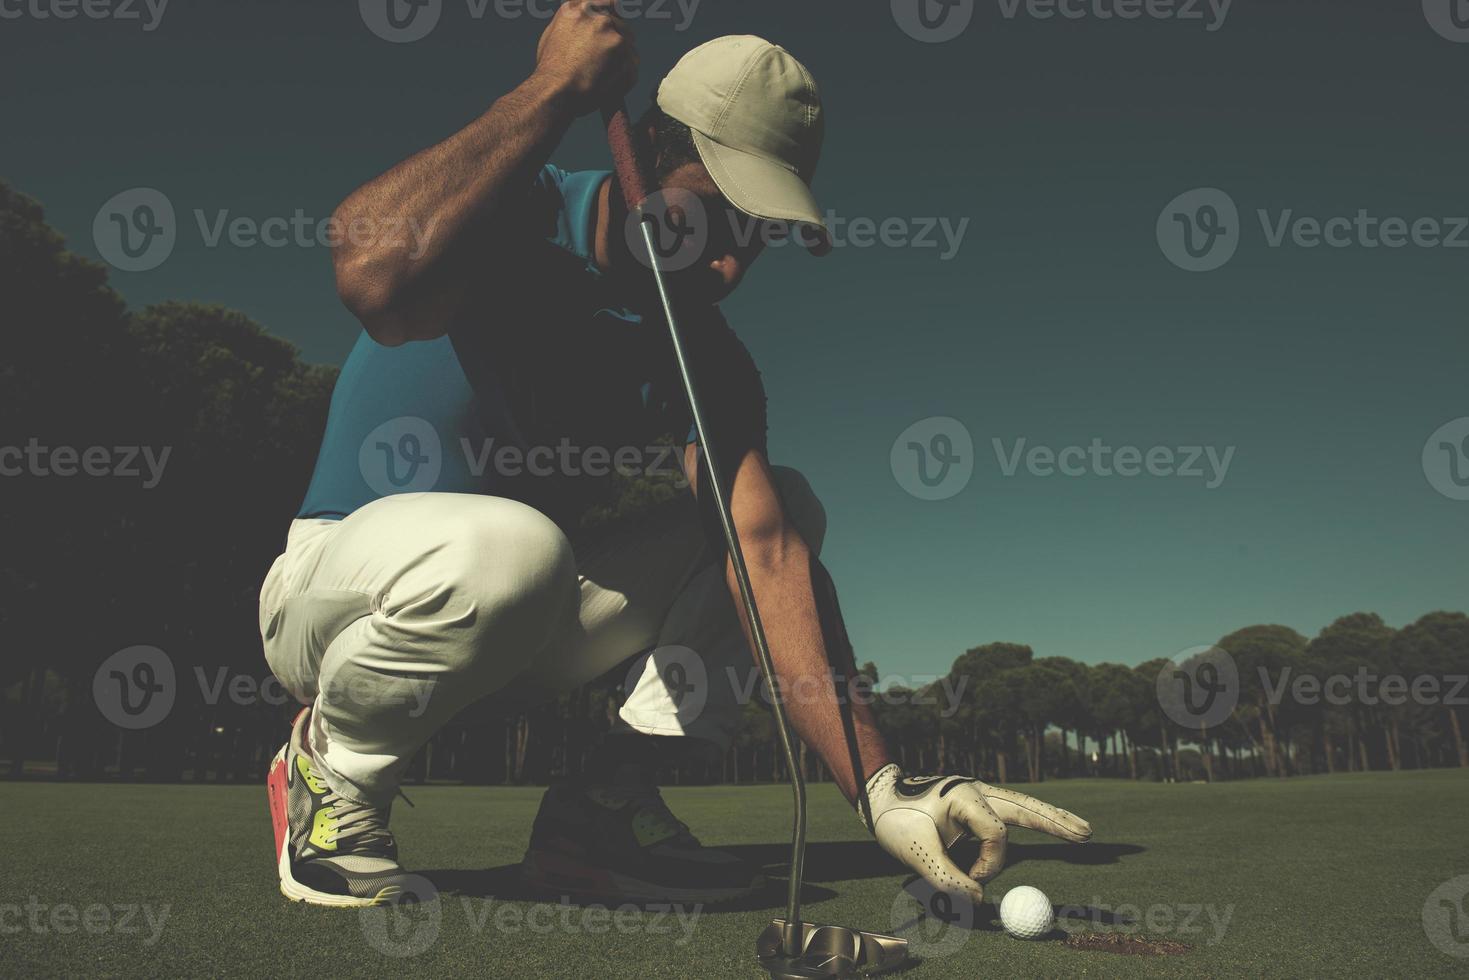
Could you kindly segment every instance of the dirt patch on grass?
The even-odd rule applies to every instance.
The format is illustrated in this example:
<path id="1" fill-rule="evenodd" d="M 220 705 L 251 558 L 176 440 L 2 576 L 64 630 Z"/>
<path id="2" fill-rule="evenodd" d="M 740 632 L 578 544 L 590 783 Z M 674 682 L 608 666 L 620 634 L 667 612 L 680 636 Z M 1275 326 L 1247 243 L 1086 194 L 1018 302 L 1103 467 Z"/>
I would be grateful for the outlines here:
<path id="1" fill-rule="evenodd" d="M 1167 956 L 1182 955 L 1191 951 L 1192 947 L 1187 944 L 1119 933 L 1089 933 L 1067 938 L 1065 945 L 1072 948 L 1090 951 L 1100 951 L 1133 956 Z"/>

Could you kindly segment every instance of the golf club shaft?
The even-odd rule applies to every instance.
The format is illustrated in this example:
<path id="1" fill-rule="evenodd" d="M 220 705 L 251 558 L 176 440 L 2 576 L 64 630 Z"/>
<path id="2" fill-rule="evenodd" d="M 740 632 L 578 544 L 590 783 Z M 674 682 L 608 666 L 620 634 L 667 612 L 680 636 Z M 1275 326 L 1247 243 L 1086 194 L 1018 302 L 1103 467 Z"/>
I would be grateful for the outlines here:
<path id="1" fill-rule="evenodd" d="M 759 664 L 770 691 L 777 732 L 785 756 L 793 792 L 794 822 L 784 948 L 786 955 L 798 955 L 801 935 L 800 896 L 803 874 L 806 823 L 804 779 L 797 756 L 794 736 L 781 698 L 778 682 L 746 565 L 730 509 L 728 487 L 720 468 L 720 459 L 704 417 L 669 288 L 660 263 L 653 223 L 643 219 L 642 208 L 652 188 L 625 105 L 620 105 L 604 111 L 609 145 L 629 214 L 637 219 L 666 320 L 677 364 L 695 426 L 709 483 L 702 491 L 713 499 L 736 577 Z"/>

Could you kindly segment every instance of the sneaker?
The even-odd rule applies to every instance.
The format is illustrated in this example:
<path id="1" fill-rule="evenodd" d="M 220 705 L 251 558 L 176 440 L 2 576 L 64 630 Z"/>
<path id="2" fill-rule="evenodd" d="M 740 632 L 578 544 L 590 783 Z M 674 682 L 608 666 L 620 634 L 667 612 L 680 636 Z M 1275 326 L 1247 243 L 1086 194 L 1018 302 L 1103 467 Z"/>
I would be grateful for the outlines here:
<path id="1" fill-rule="evenodd" d="M 669 810 L 656 787 L 582 787 L 565 782 L 548 788 L 533 826 L 530 845 L 522 863 L 522 880 L 536 890 L 573 896 L 647 903 L 669 902 L 715 904 L 741 899 L 764 888 L 765 880 L 759 869 L 728 853 L 703 846 Z"/>
<path id="2" fill-rule="evenodd" d="M 270 812 L 274 828 L 280 890 L 290 900 L 331 907 L 363 907 L 393 903 L 405 890 L 409 878 L 398 863 L 396 841 L 387 829 L 388 811 L 350 800 L 332 791 L 315 763 L 308 744 L 310 709 L 304 710 L 296 717 L 289 742 L 277 753 L 270 766 L 267 783 Z"/>

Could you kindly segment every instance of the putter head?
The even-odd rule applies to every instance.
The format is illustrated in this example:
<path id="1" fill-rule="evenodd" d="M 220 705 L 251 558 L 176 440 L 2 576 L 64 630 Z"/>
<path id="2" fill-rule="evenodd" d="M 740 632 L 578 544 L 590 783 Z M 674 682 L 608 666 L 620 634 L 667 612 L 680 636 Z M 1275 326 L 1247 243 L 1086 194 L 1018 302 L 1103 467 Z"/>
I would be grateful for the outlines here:
<path id="1" fill-rule="evenodd" d="M 908 959 L 908 943 L 905 939 L 836 926 L 801 923 L 800 956 L 787 956 L 781 951 L 785 920 L 777 917 L 762 933 L 757 943 L 757 953 L 760 965 L 775 980 L 791 978 L 850 977 L 887 971 L 902 965 Z"/>

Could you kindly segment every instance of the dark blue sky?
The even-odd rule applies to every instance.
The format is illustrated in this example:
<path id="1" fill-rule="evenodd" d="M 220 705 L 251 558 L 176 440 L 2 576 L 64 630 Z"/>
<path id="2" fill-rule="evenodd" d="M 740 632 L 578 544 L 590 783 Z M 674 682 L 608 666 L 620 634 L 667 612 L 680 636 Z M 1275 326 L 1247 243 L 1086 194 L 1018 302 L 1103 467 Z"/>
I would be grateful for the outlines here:
<path id="1" fill-rule="evenodd" d="M 1088 661 L 1134 662 L 1210 642 L 1240 625 L 1276 621 L 1311 633 L 1338 614 L 1370 608 L 1397 626 L 1435 608 L 1465 608 L 1469 501 L 1454 499 L 1450 456 L 1423 452 L 1435 429 L 1468 415 L 1469 230 L 1456 232 L 1460 247 L 1368 247 L 1355 218 L 1426 220 L 1446 239 L 1468 212 L 1469 148 L 1462 99 L 1469 76 L 1469 30 L 1457 33 L 1443 4 L 1234 2 L 1223 19 L 1201 2 L 1202 19 L 1101 18 L 1118 0 L 1070 4 L 1082 18 L 1040 17 L 1045 5 L 975 2 L 969 27 L 944 44 L 915 41 L 887 2 L 744 2 L 670 3 L 636 23 L 645 64 L 637 104 L 681 51 L 720 33 L 759 33 L 790 47 L 818 76 L 828 104 L 828 144 L 816 190 L 824 205 L 845 219 L 902 219 L 915 234 L 932 221 L 969 222 L 960 249 L 849 245 L 821 261 L 787 249 L 768 254 L 726 311 L 763 368 L 771 403 L 773 456 L 806 471 L 831 512 L 828 554 L 860 654 L 894 674 L 941 673 L 964 648 L 1000 638 Z M 92 222 L 105 201 L 133 187 L 159 189 L 178 212 L 178 244 L 159 267 L 111 277 L 133 306 L 171 297 L 241 308 L 317 362 L 339 362 L 358 329 L 336 302 L 323 247 L 208 247 L 194 216 L 323 219 L 352 187 L 463 124 L 528 72 L 543 19 L 443 0 L 437 27 L 414 43 L 388 43 L 370 31 L 355 3 L 213 2 L 169 5 L 150 31 L 143 20 L 39 19 L 30 0 L 19 18 L 0 19 L 0 58 L 8 77 L 1 176 L 38 199 L 77 252 L 98 257 Z M 1021 437 L 1032 446 L 1234 447 L 1222 484 L 1191 477 L 1005 474 L 992 440 L 1007 454 Z M 956 418 L 973 440 L 972 480 L 947 500 L 918 500 L 895 477 L 889 455 L 900 432 L 926 417 Z M 1162 214 L 1170 201 L 1195 188 L 1219 188 L 1239 212 L 1224 236 L 1238 251 L 1217 271 L 1187 272 L 1172 263 L 1156 232 L 1203 213 Z M 1344 247 L 1271 246 L 1265 223 L 1353 218 Z M 606 165 L 597 125 L 584 121 L 554 158 L 566 168 Z"/>

